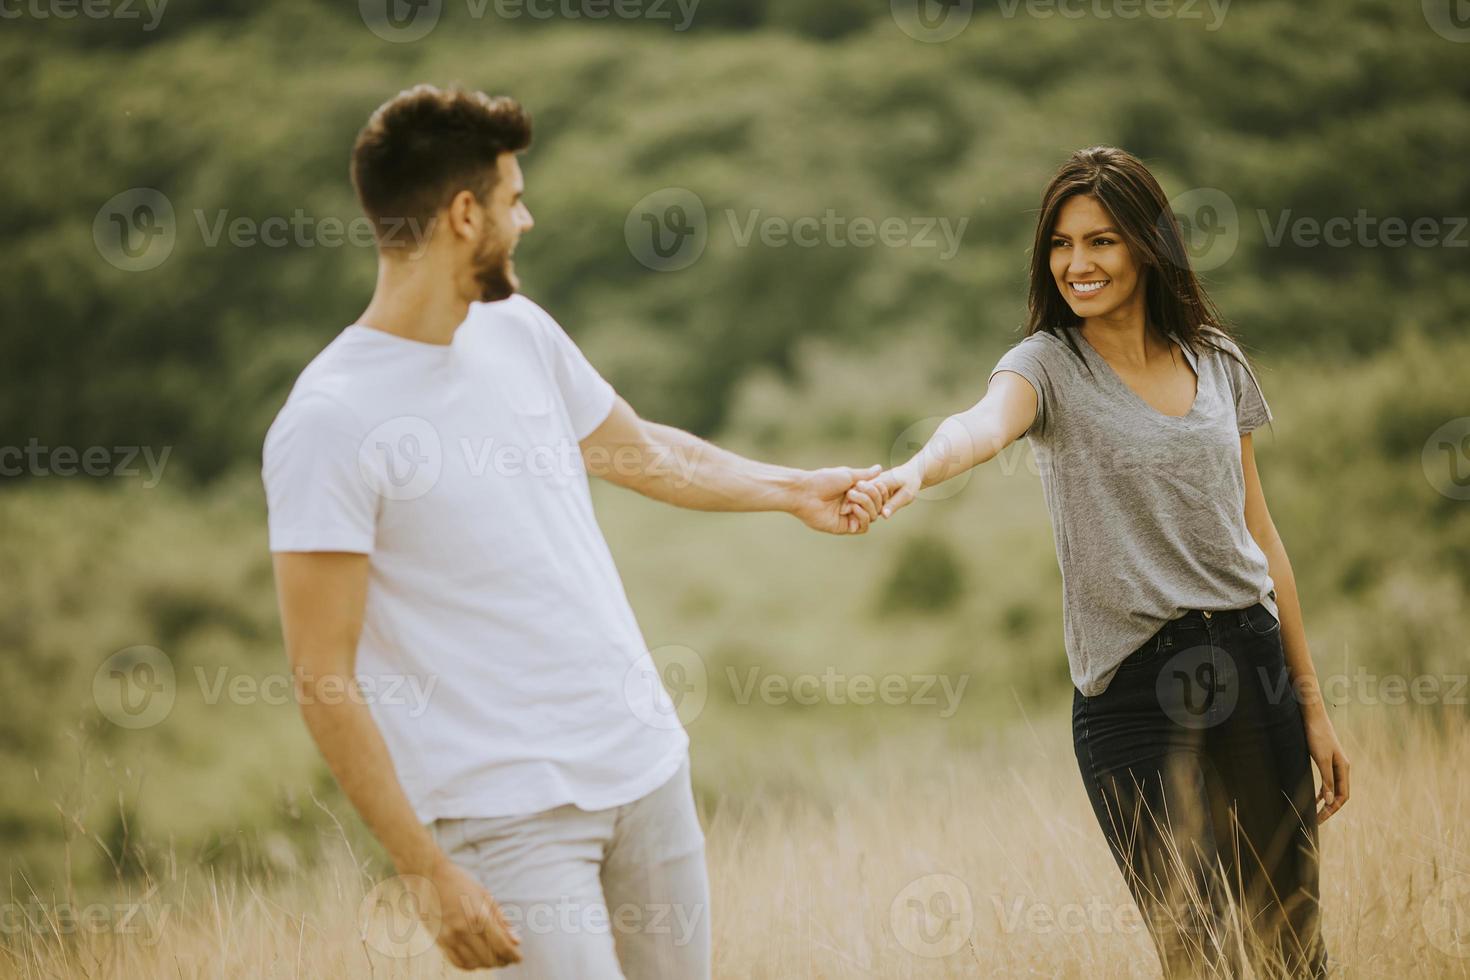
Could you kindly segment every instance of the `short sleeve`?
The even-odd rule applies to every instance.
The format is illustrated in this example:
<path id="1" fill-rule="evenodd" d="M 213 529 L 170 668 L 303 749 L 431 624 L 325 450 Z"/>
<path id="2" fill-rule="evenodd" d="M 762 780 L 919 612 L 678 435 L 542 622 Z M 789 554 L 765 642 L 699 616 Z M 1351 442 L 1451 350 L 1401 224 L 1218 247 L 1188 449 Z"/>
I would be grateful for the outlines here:
<path id="1" fill-rule="evenodd" d="M 1222 334 L 1212 334 L 1215 342 L 1226 348 L 1230 353 L 1217 353 L 1232 387 L 1239 434 L 1244 435 L 1273 420 L 1273 415 L 1254 373 L 1243 363 L 1244 359 L 1237 344 Z"/>
<path id="2" fill-rule="evenodd" d="M 358 462 L 362 436 L 353 414 L 329 396 L 310 394 L 288 400 L 269 430 L 264 444 L 262 476 L 267 498 L 269 542 L 272 552 L 333 551 L 371 553 L 374 547 L 378 494 Z"/>
<path id="3" fill-rule="evenodd" d="M 1031 384 L 1037 395 L 1037 406 L 1036 415 L 1031 425 L 1023 435 L 1028 436 L 1044 437 L 1048 434 L 1050 417 L 1054 411 L 1053 389 L 1043 356 L 1045 340 L 1040 335 L 1034 334 L 1007 350 L 990 374 L 992 382 L 996 373 L 1010 371 L 1019 374 Z"/>
<path id="4" fill-rule="evenodd" d="M 597 371 L 560 325 L 544 310 L 532 303 L 538 318 L 550 343 L 554 378 L 573 426 L 575 438 L 580 441 L 598 427 L 608 417 L 615 399 L 614 389 Z"/>

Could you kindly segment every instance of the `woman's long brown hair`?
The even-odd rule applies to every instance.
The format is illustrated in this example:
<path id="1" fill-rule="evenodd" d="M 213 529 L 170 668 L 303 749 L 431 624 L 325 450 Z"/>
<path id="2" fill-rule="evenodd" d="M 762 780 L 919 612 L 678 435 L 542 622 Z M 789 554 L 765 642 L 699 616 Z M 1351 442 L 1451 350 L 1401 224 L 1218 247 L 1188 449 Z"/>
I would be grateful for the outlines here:
<path id="1" fill-rule="evenodd" d="M 1050 268 L 1051 242 L 1060 210 L 1067 200 L 1078 195 L 1094 196 L 1110 216 L 1141 271 L 1145 290 L 1146 325 L 1160 332 L 1164 339 L 1172 332 L 1196 355 L 1203 346 L 1235 357 L 1255 380 L 1254 371 L 1242 355 L 1238 357 L 1210 335 L 1211 329 L 1238 344 L 1192 269 L 1180 225 L 1161 186 L 1143 163 L 1133 155 L 1116 147 L 1099 146 L 1075 151 L 1055 174 L 1044 192 L 1032 253 L 1026 337 L 1043 330 L 1063 340 L 1086 367 L 1086 361 L 1069 328 L 1082 324 L 1059 291 Z"/>

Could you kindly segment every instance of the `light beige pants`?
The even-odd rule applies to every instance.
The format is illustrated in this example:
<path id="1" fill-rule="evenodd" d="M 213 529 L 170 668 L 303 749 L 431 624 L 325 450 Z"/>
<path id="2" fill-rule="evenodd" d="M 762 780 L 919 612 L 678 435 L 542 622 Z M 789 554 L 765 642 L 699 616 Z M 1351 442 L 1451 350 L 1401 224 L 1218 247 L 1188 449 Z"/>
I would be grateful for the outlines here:
<path id="1" fill-rule="evenodd" d="M 709 892 L 704 856 L 704 838 L 694 809 L 688 760 L 668 782 L 644 797 L 616 808 L 588 812 L 570 804 L 533 814 L 506 817 L 438 819 L 429 827 L 436 841 L 453 862 L 467 870 L 489 890 L 520 937 L 521 963 L 492 974 L 512 980 L 704 980 L 711 975 Z"/>

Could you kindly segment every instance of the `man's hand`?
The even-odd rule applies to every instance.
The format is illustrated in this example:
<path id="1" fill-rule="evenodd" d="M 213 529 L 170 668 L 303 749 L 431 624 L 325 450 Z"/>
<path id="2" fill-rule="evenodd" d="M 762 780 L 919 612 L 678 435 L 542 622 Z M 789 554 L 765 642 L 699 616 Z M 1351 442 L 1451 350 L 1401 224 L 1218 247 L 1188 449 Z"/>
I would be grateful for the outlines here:
<path id="1" fill-rule="evenodd" d="M 835 534 L 861 534 L 866 532 L 871 520 L 877 515 L 877 508 L 848 498 L 848 493 L 861 480 L 872 479 L 881 472 L 881 466 L 875 465 L 865 469 L 856 469 L 848 467 L 831 467 L 804 473 L 798 481 L 795 500 L 790 511 L 812 529 Z"/>
<path id="2" fill-rule="evenodd" d="M 873 515 L 888 518 L 915 499 L 922 488 L 922 476 L 908 464 L 880 473 L 876 478 L 860 480 L 846 495 L 849 503 Z"/>
<path id="3" fill-rule="evenodd" d="M 403 877 L 410 889 L 432 889 L 434 894 L 416 894 L 417 908 L 428 911 L 438 909 L 440 918 L 435 939 L 452 964 L 462 970 L 491 969 L 520 962 L 519 941 L 491 894 L 462 869 L 444 857 L 437 862 L 427 878 L 410 875 Z"/>

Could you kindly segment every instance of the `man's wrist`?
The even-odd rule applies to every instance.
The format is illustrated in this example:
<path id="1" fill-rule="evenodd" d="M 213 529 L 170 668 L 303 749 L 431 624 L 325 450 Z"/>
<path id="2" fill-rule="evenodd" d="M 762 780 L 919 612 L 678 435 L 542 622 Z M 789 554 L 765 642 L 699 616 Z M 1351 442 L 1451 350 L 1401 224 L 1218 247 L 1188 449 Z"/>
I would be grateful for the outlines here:
<path id="1" fill-rule="evenodd" d="M 774 505 L 772 509 L 799 516 L 800 507 L 806 496 L 807 485 L 812 475 L 811 471 L 785 467 L 777 467 L 773 477 L 775 490 Z"/>

